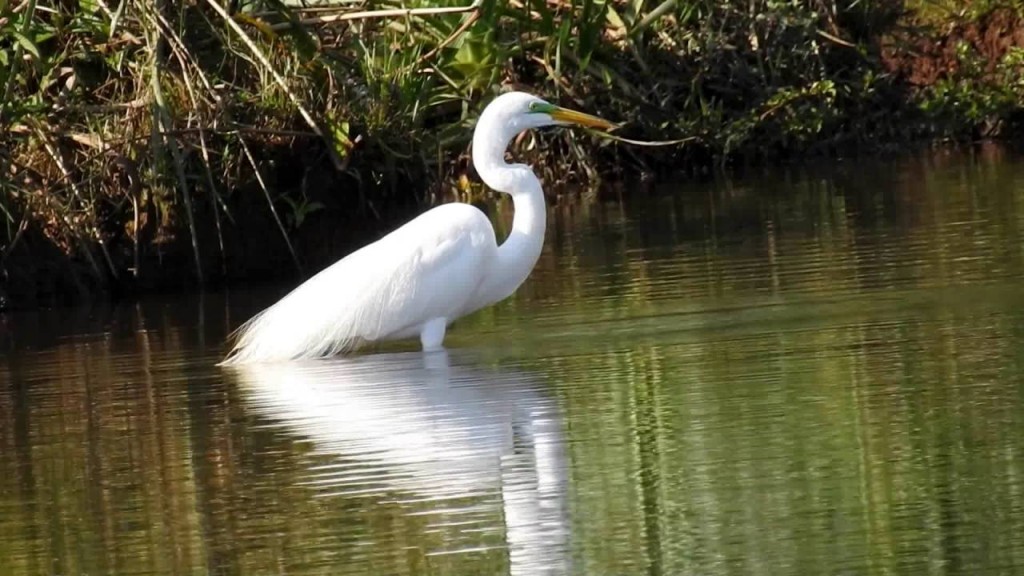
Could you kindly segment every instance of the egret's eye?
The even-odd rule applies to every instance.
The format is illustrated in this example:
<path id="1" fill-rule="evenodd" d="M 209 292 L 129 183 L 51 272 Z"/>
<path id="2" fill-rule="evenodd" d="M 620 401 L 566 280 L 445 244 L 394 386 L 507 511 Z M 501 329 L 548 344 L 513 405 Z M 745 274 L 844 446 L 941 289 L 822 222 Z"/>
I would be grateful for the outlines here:
<path id="1" fill-rule="evenodd" d="M 551 114 L 555 107 L 548 103 L 541 101 L 532 101 L 528 106 L 529 113 L 542 113 Z"/>

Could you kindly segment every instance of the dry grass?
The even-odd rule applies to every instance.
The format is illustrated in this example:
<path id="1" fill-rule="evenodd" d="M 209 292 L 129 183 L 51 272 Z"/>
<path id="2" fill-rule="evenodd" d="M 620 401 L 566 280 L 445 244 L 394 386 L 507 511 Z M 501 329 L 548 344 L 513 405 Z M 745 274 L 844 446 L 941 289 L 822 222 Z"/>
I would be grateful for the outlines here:
<path id="1" fill-rule="evenodd" d="M 166 270 L 180 279 L 185 268 L 198 283 L 247 273 L 272 236 L 296 270 L 304 267 L 300 230 L 323 213 L 355 219 L 386 216 L 390 207 L 444 196 L 470 169 L 466 163 L 470 128 L 477 109 L 504 86 L 520 86 L 627 123 L 625 137 L 682 140 L 686 145 L 656 149 L 631 148 L 593 139 L 546 135 L 525 137 L 520 153 L 548 160 L 540 167 L 549 183 L 596 180 L 598 163 L 640 171 L 687 161 L 828 147 L 841 140 L 870 141 L 895 122 L 905 122 L 916 104 L 903 102 L 873 56 L 882 35 L 900 20 L 903 3 L 756 0 L 728 3 L 706 0 L 659 1 L 517 0 L 466 5 L 452 0 L 429 4 L 376 1 L 339 3 L 332 8 L 297 9 L 272 1 L 253 3 L 87 0 L 72 12 L 34 0 L 0 7 L 0 134 L 0 208 L 3 269 L 9 276 L 43 244 L 58 251 L 81 283 L 110 284 L 141 282 Z M 238 237 L 261 238 L 247 260 Z"/>

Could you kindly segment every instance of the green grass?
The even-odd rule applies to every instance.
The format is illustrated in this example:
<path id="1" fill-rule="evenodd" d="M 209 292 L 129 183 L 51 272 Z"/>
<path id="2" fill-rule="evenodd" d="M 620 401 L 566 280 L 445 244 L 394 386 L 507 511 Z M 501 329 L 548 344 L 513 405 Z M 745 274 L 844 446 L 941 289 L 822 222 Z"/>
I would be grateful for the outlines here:
<path id="1" fill-rule="evenodd" d="M 536 164 L 549 184 L 598 179 L 601 165 L 629 171 L 742 158 L 764 158 L 926 136 L 962 136 L 1011 116 L 1021 108 L 1021 57 L 1012 50 L 994 71 L 980 67 L 978 55 L 965 48 L 959 70 L 926 90 L 911 92 L 879 64 L 882 43 L 918 16 L 941 20 L 974 18 L 996 4 L 1020 7 L 1020 2 L 972 2 L 964 10 L 945 0 L 902 2 L 875 0 L 748 0 L 727 3 L 716 0 L 484 0 L 469 11 L 366 15 L 367 11 L 465 6 L 453 0 L 343 4 L 332 10 L 299 10 L 275 1 L 237 3 L 232 14 L 220 0 L 109 3 L 81 0 L 70 12 L 36 0 L 15 4 L 0 1 L 0 129 L 6 141 L 0 148 L 0 233 L 3 271 L 33 284 L 31 259 L 41 248 L 64 255 L 58 266 L 76 287 L 161 284 L 168 275 L 179 282 L 185 270 L 198 282 L 251 275 L 270 245 L 287 255 L 289 269 L 302 269 L 319 241 L 317 226 L 382 218 L 461 187 L 473 120 L 484 104 L 506 86 L 521 86 L 555 100 L 625 122 L 622 136 L 647 140 L 686 139 L 685 146 L 639 149 L 566 133 L 529 136 L 520 154 Z"/>

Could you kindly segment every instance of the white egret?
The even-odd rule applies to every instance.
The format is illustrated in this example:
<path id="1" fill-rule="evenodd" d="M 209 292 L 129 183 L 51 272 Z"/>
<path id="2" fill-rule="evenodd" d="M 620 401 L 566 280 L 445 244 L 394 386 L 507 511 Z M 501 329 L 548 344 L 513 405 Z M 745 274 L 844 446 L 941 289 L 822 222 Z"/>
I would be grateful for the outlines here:
<path id="1" fill-rule="evenodd" d="M 223 364 L 282 361 L 327 356 L 349 351 L 361 343 L 419 337 L 424 351 L 442 349 L 446 329 L 454 320 L 510 296 L 528 276 L 541 253 L 547 213 L 541 183 L 528 165 L 506 163 L 503 156 L 510 141 L 524 130 L 552 125 L 582 125 L 605 130 L 615 125 L 591 115 L 562 108 L 523 92 L 509 92 L 498 97 L 486 107 L 476 125 L 472 146 L 473 163 L 479 175 L 490 188 L 512 195 L 515 214 L 511 233 L 499 248 L 492 225 L 482 212 L 469 204 L 452 203 L 433 208 L 383 238 L 360 249 L 318 273 L 277 302 L 242 325 L 236 332 L 234 346 Z"/>

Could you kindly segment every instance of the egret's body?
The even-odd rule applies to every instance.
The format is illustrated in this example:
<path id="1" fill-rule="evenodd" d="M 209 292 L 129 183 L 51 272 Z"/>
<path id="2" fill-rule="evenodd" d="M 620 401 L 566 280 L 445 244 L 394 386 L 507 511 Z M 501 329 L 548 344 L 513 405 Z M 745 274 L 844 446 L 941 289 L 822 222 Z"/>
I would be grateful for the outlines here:
<path id="1" fill-rule="evenodd" d="M 332 355 L 352 349 L 360 343 L 419 337 L 424 350 L 441 349 L 447 326 L 454 320 L 510 296 L 527 277 L 541 254 L 546 213 L 542 185 L 527 165 L 505 163 L 504 152 L 512 138 L 526 129 L 549 125 L 573 123 L 609 128 L 611 124 L 592 116 L 562 109 L 528 94 L 515 92 L 501 95 L 484 110 L 474 132 L 472 161 L 487 186 L 512 196 L 515 213 L 511 234 L 499 248 L 491 222 L 479 209 L 467 204 L 455 203 L 443 205 L 426 212 L 380 240 L 354 252 L 313 277 L 239 328 L 234 348 L 224 363 L 281 361 Z"/>

